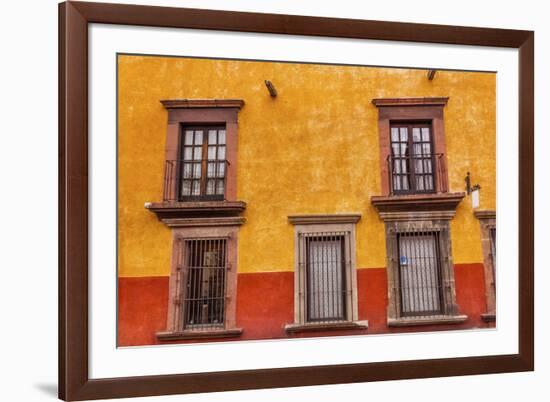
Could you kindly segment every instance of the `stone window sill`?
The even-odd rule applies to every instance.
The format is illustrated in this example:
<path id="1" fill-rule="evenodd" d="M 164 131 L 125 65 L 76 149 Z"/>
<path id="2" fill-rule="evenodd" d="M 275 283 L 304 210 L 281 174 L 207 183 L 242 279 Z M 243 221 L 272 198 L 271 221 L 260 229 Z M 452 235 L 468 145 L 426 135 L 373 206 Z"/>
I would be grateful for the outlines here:
<path id="1" fill-rule="evenodd" d="M 360 330 L 358 329 L 366 330 L 368 327 L 368 321 L 347 321 L 341 322 L 319 323 L 304 323 L 306 324 L 293 323 L 285 325 L 285 331 L 290 334 L 296 333 L 307 332 L 325 331 L 340 330 Z"/>
<path id="2" fill-rule="evenodd" d="M 495 313 L 485 313 L 481 315 L 482 322 L 483 321 L 487 323 L 488 322 L 496 322 L 496 317 Z"/>
<path id="3" fill-rule="evenodd" d="M 444 316 L 418 317 L 410 318 L 394 318 L 388 319 L 388 326 L 391 327 L 419 326 L 424 325 L 436 325 L 455 324 L 459 324 L 467 320 L 468 317 L 465 315 L 456 315 L 450 316 L 446 315 Z"/>
<path id="4" fill-rule="evenodd" d="M 154 212 L 161 221 L 173 218 L 226 217 L 237 217 L 246 209 L 246 203 L 242 201 L 221 201 L 175 201 L 157 202 L 153 203 L 149 202 L 144 205 L 147 210 Z"/>
<path id="5" fill-rule="evenodd" d="M 232 329 L 222 329 L 196 330 L 187 330 L 175 332 L 160 332 L 156 334 L 157 338 L 161 341 L 183 340 L 200 339 L 208 339 L 223 338 L 238 337 L 242 335 L 243 330 L 240 328 L 234 328 Z"/>

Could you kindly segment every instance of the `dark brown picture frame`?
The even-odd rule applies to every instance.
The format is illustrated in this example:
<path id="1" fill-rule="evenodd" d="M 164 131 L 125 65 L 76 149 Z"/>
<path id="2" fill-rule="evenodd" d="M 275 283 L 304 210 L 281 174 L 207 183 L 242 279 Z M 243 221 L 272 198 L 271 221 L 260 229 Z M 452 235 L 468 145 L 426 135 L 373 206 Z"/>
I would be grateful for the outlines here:
<path id="1" fill-rule="evenodd" d="M 312 17 L 145 6 L 73 2 L 59 4 L 59 398 L 66 400 L 77 400 L 283 387 L 495 373 L 534 371 L 534 40 L 534 32 L 528 31 Z M 505 355 L 302 367 L 99 379 L 89 379 L 88 368 L 88 67 L 88 27 L 89 23 L 97 23 L 299 35 L 503 47 L 519 49 L 519 237 L 519 354 Z"/>

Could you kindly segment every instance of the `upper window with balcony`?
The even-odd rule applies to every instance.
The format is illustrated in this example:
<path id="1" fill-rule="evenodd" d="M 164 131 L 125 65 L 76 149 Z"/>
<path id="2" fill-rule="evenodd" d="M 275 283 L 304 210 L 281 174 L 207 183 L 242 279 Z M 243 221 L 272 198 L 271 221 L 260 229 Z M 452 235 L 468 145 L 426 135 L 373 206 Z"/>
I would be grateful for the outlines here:
<path id="1" fill-rule="evenodd" d="M 395 196 L 425 194 L 423 195 L 446 193 L 448 192 L 443 110 L 449 98 L 384 98 L 372 100 L 374 104 L 378 109 L 378 127 L 380 144 L 382 196 Z"/>
<path id="2" fill-rule="evenodd" d="M 165 100 L 161 101 L 168 112 L 168 123 L 166 141 L 163 202 L 178 203 L 224 201 L 236 201 L 236 184 L 238 132 L 238 114 L 244 102 L 238 99 L 183 99 L 179 100 Z"/>

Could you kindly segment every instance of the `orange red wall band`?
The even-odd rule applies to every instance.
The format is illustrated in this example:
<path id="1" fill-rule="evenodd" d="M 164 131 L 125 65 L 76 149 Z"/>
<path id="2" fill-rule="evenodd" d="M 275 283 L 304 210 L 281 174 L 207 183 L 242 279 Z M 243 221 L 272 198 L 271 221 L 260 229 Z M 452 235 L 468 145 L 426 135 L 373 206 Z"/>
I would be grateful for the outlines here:
<path id="1" fill-rule="evenodd" d="M 437 325 L 391 328 L 386 325 L 387 283 L 385 268 L 358 269 L 358 306 L 359 320 L 368 320 L 370 327 L 366 330 L 328 331 L 290 335 L 284 331 L 284 325 L 293 322 L 294 280 L 294 272 L 242 273 L 238 274 L 237 301 L 237 326 L 243 329 L 243 334 L 234 340 L 273 339 L 281 339 L 297 337 L 334 336 L 353 334 L 371 334 L 481 328 L 494 327 L 494 323 L 486 323 L 481 320 L 481 314 L 485 313 L 485 293 L 483 264 L 455 264 L 455 276 L 457 300 L 461 314 L 467 315 L 468 319 L 461 324 L 445 325 Z M 118 346 L 134 346 L 159 344 L 155 334 L 165 329 L 168 304 L 168 288 L 169 276 L 163 277 L 123 277 L 118 279 L 119 303 L 118 308 Z M 199 341 L 177 341 L 177 343 L 202 342 L 209 341 L 204 339 Z"/>

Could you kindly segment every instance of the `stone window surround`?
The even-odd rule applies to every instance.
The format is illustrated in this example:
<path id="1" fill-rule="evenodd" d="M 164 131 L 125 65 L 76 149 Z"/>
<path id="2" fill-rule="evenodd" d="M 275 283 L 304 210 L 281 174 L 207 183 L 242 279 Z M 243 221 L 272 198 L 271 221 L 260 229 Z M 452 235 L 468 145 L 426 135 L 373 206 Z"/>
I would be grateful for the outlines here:
<path id="1" fill-rule="evenodd" d="M 166 330 L 157 333 L 157 338 L 162 341 L 209 338 L 232 337 L 237 337 L 241 335 L 243 330 L 236 327 L 237 260 L 238 240 L 239 225 L 244 222 L 243 218 L 238 219 L 231 217 L 224 218 L 220 217 L 213 222 L 210 218 L 196 218 L 191 221 L 182 220 L 179 224 L 172 224 L 172 239 L 173 243 L 171 259 L 171 270 L 169 282 L 168 312 Z M 224 328 L 203 330 L 185 330 L 183 320 L 183 303 L 187 271 L 182 266 L 178 266 L 184 259 L 180 258 L 180 253 L 184 253 L 182 239 L 227 238 L 226 301 L 224 315 Z"/>
<path id="2" fill-rule="evenodd" d="M 492 250 L 490 231 L 492 229 L 496 229 L 496 210 L 478 210 L 474 212 L 475 217 L 479 220 L 480 226 L 481 243 L 483 255 L 486 302 L 487 308 L 486 313 L 480 315 L 484 322 L 491 322 L 496 321 L 496 290 L 494 274 L 495 270 L 493 265 Z"/>
<path id="3" fill-rule="evenodd" d="M 449 98 L 447 97 L 426 97 L 422 98 L 381 98 L 373 99 L 372 102 L 378 109 L 378 124 L 380 155 L 381 189 L 383 195 L 390 194 L 389 183 L 389 176 L 387 158 L 391 155 L 390 134 L 390 123 L 424 121 L 431 121 L 434 148 L 433 152 L 436 154 L 443 154 L 442 159 L 442 174 L 445 175 L 445 183 L 448 175 L 447 169 L 446 150 L 444 127 L 444 114 L 443 110 Z M 442 189 L 439 188 L 441 181 L 436 179 L 436 193 L 441 193 Z"/>
<path id="4" fill-rule="evenodd" d="M 428 216 L 425 211 L 416 217 L 414 212 L 404 213 L 399 213 L 386 217 L 385 221 L 387 262 L 388 294 L 387 322 L 389 327 L 443 324 L 459 324 L 466 320 L 467 316 L 459 314 L 456 302 L 456 295 L 449 223 L 454 214 L 449 213 L 443 214 L 439 212 L 434 212 L 432 220 L 426 220 Z M 444 289 L 443 298 L 443 306 L 445 313 L 437 316 L 419 317 L 400 317 L 400 299 L 398 277 L 399 279 L 399 264 L 397 244 L 397 236 L 400 232 L 411 228 L 419 229 L 439 233 L 439 242 L 441 261 L 442 284 Z"/>
<path id="5" fill-rule="evenodd" d="M 362 216 L 358 214 L 334 214 L 332 215 L 294 215 L 288 216 L 288 222 L 294 225 L 294 242 L 295 246 L 294 265 L 295 280 L 294 303 L 294 322 L 285 325 L 285 329 L 289 334 L 301 332 L 335 330 L 368 329 L 368 321 L 358 321 L 358 305 L 356 261 L 356 245 L 355 226 Z M 346 283 L 350 290 L 346 299 L 346 307 L 347 321 L 327 323 L 309 323 L 305 321 L 305 284 L 301 279 L 303 272 L 301 272 L 299 250 L 304 248 L 299 246 L 299 242 L 305 241 L 301 234 L 310 234 L 333 231 L 340 232 L 349 232 L 345 235 L 346 249 L 352 254 L 345 256 L 350 265 L 346 270 Z"/>
<path id="6" fill-rule="evenodd" d="M 165 160 L 180 160 L 181 136 L 183 125 L 199 125 L 222 124 L 226 126 L 226 159 L 229 163 L 227 171 L 225 194 L 225 200 L 235 201 L 237 194 L 237 182 L 238 120 L 238 113 L 244 105 L 244 101 L 240 99 L 175 99 L 160 101 L 168 112 L 168 120 L 165 153 Z M 170 189 L 172 194 L 177 194 L 177 188 Z M 171 182 L 174 187 L 178 185 L 175 180 Z"/>

